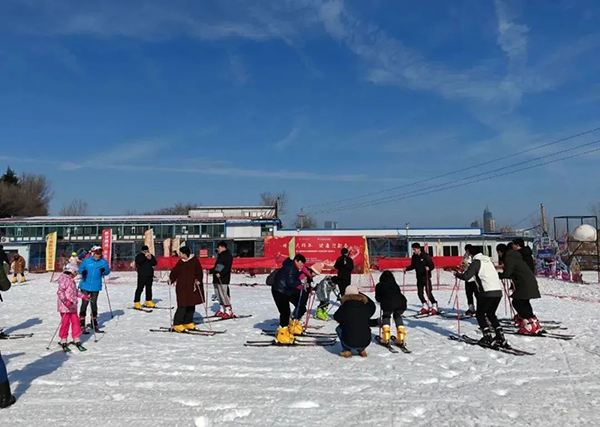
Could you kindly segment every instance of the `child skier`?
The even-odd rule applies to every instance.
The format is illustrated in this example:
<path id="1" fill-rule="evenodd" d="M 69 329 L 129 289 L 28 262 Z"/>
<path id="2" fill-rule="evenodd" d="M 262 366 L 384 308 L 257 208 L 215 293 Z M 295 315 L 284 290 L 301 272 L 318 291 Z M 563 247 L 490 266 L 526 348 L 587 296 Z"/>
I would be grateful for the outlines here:
<path id="1" fill-rule="evenodd" d="M 60 344 L 65 352 L 68 347 L 67 340 L 70 328 L 74 344 L 82 351 L 86 351 L 81 344 L 80 339 L 82 332 L 77 313 L 78 298 L 88 301 L 91 298 L 78 290 L 75 280 L 77 273 L 77 268 L 74 266 L 68 266 L 58 280 L 58 289 L 57 294 L 58 298 L 57 305 L 57 310 L 61 316 L 61 324 L 59 332 Z"/>
<path id="2" fill-rule="evenodd" d="M 464 273 L 455 272 L 456 277 L 467 282 L 474 278 L 478 288 L 479 296 L 476 315 L 479 326 L 483 333 L 483 338 L 479 341 L 482 345 L 494 347 L 504 347 L 508 346 L 498 319 L 496 315 L 496 311 L 500 303 L 502 296 L 502 283 L 494 265 L 490 258 L 480 253 L 479 248 L 471 247 L 470 252 L 473 256 L 472 262 L 468 268 Z M 495 336 L 492 332 L 490 326 L 495 330 Z"/>
<path id="3" fill-rule="evenodd" d="M 317 319 L 326 321 L 330 319 L 328 312 L 331 301 L 330 298 L 331 293 L 333 292 L 339 302 L 341 298 L 339 291 L 337 290 L 338 280 L 338 276 L 327 276 L 315 286 L 315 291 L 316 297 L 319 301 L 316 313 L 316 317 Z"/>
<path id="4" fill-rule="evenodd" d="M 97 319 L 98 313 L 98 309 L 97 302 L 99 293 L 102 289 L 102 285 L 103 277 L 111 273 L 108 263 L 102 256 L 102 247 L 96 246 L 90 250 L 92 256 L 84 259 L 80 266 L 78 271 L 82 278 L 79 287 L 84 294 L 90 296 L 92 316 L 91 321 L 92 328 L 98 333 L 102 332 L 99 328 Z M 80 326 L 85 332 L 85 323 L 88 304 L 88 300 L 83 300 L 80 312 Z"/>
<path id="5" fill-rule="evenodd" d="M 392 336 L 391 328 L 392 316 L 394 316 L 394 323 L 396 323 L 396 343 L 403 346 L 406 342 L 406 331 L 402 319 L 402 315 L 406 310 L 406 298 L 402 293 L 394 276 L 391 271 L 385 270 L 381 275 L 379 282 L 375 288 L 375 299 L 381 306 L 382 315 L 381 318 L 381 343 L 388 344 Z"/>
<path id="6" fill-rule="evenodd" d="M 465 314 L 467 316 L 475 316 L 476 312 L 474 301 L 474 298 L 478 298 L 478 292 L 476 283 L 473 281 L 467 281 L 465 284 L 465 291 L 467 299 L 468 305 L 468 309 Z M 461 264 L 463 268 L 463 272 L 467 270 L 471 263 L 473 255 L 472 250 L 472 245 L 468 244 L 465 247 L 465 254 L 463 260 Z"/>

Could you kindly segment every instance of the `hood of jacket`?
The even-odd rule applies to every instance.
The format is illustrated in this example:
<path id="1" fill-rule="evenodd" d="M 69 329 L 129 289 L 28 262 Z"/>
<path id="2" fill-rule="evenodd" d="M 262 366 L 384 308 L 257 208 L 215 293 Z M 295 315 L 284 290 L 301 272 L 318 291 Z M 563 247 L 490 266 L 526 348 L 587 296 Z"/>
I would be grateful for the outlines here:
<path id="1" fill-rule="evenodd" d="M 356 301 L 360 302 L 364 304 L 367 304 L 369 300 L 368 299 L 365 295 L 358 293 L 360 294 L 346 295 L 342 298 L 342 304 L 343 304 L 350 301 Z"/>

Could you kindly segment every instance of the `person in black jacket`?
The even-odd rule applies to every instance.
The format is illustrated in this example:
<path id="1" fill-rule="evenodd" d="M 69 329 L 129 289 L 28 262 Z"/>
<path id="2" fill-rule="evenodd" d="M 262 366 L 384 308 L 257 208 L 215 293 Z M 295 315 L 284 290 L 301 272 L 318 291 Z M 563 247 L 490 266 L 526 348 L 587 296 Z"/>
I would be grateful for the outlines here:
<path id="1" fill-rule="evenodd" d="M 5 269 L 5 273 L 8 277 L 8 273 L 10 266 L 10 262 L 8 257 L 5 251 L 4 250 L 3 245 L 0 245 L 0 268 L 4 268 Z"/>
<path id="2" fill-rule="evenodd" d="M 517 250 L 521 255 L 524 261 L 535 275 L 535 265 L 533 257 L 533 253 L 531 249 L 527 246 L 522 238 L 518 238 L 513 240 L 513 249 Z"/>
<path id="3" fill-rule="evenodd" d="M 382 314 L 382 332 L 381 343 L 388 344 L 391 338 L 391 317 L 393 315 L 397 330 L 396 340 L 398 345 L 405 345 L 406 333 L 403 321 L 402 316 L 407 307 L 407 302 L 406 297 L 402 294 L 393 274 L 389 271 L 384 271 L 381 275 L 380 280 L 375 289 L 375 300 L 380 303 Z"/>
<path id="4" fill-rule="evenodd" d="M 354 285 L 346 287 L 346 294 L 342 299 L 341 305 L 334 315 L 334 318 L 339 324 L 336 330 L 343 350 L 339 355 L 346 358 L 351 357 L 353 351 L 358 352 L 361 357 L 367 357 L 366 349 L 369 345 L 371 341 L 371 330 L 369 321 L 376 309 L 374 302 L 365 295 L 358 292 L 358 288 Z"/>
<path id="5" fill-rule="evenodd" d="M 0 409 L 8 407 L 12 405 L 16 402 L 16 398 L 12 395 L 6 367 L 1 355 L 0 353 Z"/>
<path id="6" fill-rule="evenodd" d="M 351 285 L 351 276 L 354 269 L 354 264 L 353 260 L 349 255 L 349 251 L 346 247 L 341 250 L 341 255 L 336 261 L 334 267 L 338 272 L 337 276 L 339 281 L 338 285 L 341 295 L 344 296 L 346 287 Z"/>
<path id="7" fill-rule="evenodd" d="M 217 316 L 226 319 L 235 317 L 232 308 L 230 298 L 230 291 L 229 286 L 231 278 L 231 273 L 233 261 L 233 256 L 227 247 L 227 243 L 222 241 L 217 244 L 217 252 L 218 254 L 214 268 L 209 271 L 213 276 L 213 283 L 216 295 L 220 305 L 221 309 L 214 314 Z"/>
<path id="8" fill-rule="evenodd" d="M 404 271 L 416 270 L 418 296 L 422 304 L 421 314 L 429 313 L 433 315 L 438 314 L 438 305 L 432 293 L 432 287 L 431 283 L 432 271 L 435 267 L 431 256 L 423 251 L 419 243 L 414 243 L 411 245 L 413 254 L 410 266 L 404 269 Z M 424 294 L 425 289 L 426 290 L 428 299 L 432 306 L 430 307 Z"/>
<path id="9" fill-rule="evenodd" d="M 294 344 L 294 337 L 289 328 L 291 315 L 290 303 L 296 306 L 302 302 L 295 297 L 297 288 L 302 285 L 300 278 L 301 271 L 304 267 L 306 260 L 303 255 L 297 254 L 293 260 L 289 258 L 284 261 L 282 267 L 276 274 L 272 288 L 272 295 L 280 315 L 280 321 L 276 341 L 281 344 Z"/>
<path id="10" fill-rule="evenodd" d="M 152 308 L 156 307 L 152 300 L 152 289 L 154 274 L 154 267 L 158 264 L 155 256 L 150 253 L 148 246 L 144 245 L 142 248 L 142 252 L 135 257 L 135 265 L 138 276 L 138 280 L 134 298 L 134 308 L 140 310 L 141 306 L 140 302 L 142 293 L 145 288 L 146 303 L 145 301 L 144 307 Z"/>
<path id="11" fill-rule="evenodd" d="M 533 311 L 530 300 L 541 298 L 536 277 L 528 266 L 524 261 L 519 251 L 513 249 L 507 251 L 504 255 L 504 271 L 498 276 L 502 279 L 509 279 L 513 281 L 515 290 L 511 295 L 513 302 L 513 306 L 517 313 L 515 317 L 515 322 L 519 328 L 519 334 L 534 335 L 539 334 L 542 330 L 540 323 Z"/>

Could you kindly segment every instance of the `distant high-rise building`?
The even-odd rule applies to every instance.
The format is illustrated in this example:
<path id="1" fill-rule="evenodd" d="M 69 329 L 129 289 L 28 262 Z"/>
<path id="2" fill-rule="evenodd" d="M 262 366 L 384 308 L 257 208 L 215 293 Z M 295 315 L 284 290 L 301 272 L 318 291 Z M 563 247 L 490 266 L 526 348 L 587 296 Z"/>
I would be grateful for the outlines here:
<path id="1" fill-rule="evenodd" d="M 475 220 L 475 221 L 471 223 L 471 228 L 481 228 L 481 224 L 480 224 L 479 220 Z"/>
<path id="2" fill-rule="evenodd" d="M 325 229 L 329 229 L 334 230 L 338 229 L 338 222 L 332 221 L 325 221 L 324 226 Z"/>
<path id="3" fill-rule="evenodd" d="M 486 205 L 486 209 L 485 209 L 483 214 L 484 232 L 495 232 L 496 230 L 496 222 L 491 211 L 489 209 Z"/>

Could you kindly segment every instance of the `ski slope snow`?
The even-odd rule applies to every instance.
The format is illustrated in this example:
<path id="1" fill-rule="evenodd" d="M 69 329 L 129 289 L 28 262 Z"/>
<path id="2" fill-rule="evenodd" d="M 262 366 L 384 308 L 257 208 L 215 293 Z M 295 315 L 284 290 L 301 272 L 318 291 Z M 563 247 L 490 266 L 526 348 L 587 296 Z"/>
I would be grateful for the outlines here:
<path id="1" fill-rule="evenodd" d="M 242 346 L 247 339 L 269 339 L 260 335 L 260 328 L 275 328 L 278 316 L 268 287 L 232 286 L 232 300 L 238 314 L 254 314 L 251 318 L 215 323 L 211 328 L 228 331 L 212 338 L 149 332 L 150 328 L 170 325 L 168 309 L 145 313 L 131 310 L 136 278 L 134 274 L 115 272 L 107 283 L 115 318 L 110 318 L 105 291 L 99 297 L 102 324 L 106 332 L 96 343 L 93 335 L 84 336 L 88 352 L 64 354 L 55 342 L 49 352 L 46 348 L 60 320 L 56 310 L 56 284 L 49 281 L 51 275 L 30 275 L 27 283 L 13 286 L 0 305 L 0 325 L 8 333 L 34 332 L 33 338 L 0 341 L 0 346 L 18 404 L 0 411 L 0 426 L 226 426 L 462 426 L 568 426 L 598 425 L 600 390 L 600 291 L 595 274 L 585 274 L 592 284 L 580 285 L 540 278 L 543 299 L 532 302 L 540 319 L 561 321 L 576 337 L 572 342 L 533 337 L 509 336 L 509 341 L 516 347 L 537 353 L 533 356 L 518 357 L 450 341 L 447 336 L 457 332 L 457 319 L 431 318 L 406 320 L 409 346 L 413 354 L 393 354 L 373 343 L 368 349 L 369 358 L 340 359 L 340 347 L 250 348 Z M 442 308 L 447 308 L 454 278 L 443 272 L 441 289 L 434 291 Z M 154 291 L 160 306 L 168 307 L 169 289 L 164 282 L 155 282 Z M 407 294 L 410 310 L 419 309 L 413 275 L 408 275 Z M 474 319 L 461 321 L 461 332 L 478 337 Z M 250 278 L 235 275 L 234 282 L 264 283 L 264 277 Z M 310 320 L 325 325 L 322 331 L 333 331 L 336 323 Z M 461 287 L 461 309 L 467 304 Z M 199 307 L 197 316 L 204 315 L 204 307 Z M 499 312 L 505 318 L 504 301 Z"/>

